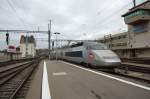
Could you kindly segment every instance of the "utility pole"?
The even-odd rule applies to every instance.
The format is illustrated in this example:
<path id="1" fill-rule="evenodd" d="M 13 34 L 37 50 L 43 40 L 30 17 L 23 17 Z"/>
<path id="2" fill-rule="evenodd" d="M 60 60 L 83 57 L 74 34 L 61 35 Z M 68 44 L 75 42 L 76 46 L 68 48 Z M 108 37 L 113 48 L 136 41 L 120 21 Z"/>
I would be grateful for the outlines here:
<path id="1" fill-rule="evenodd" d="M 136 0 L 133 0 L 134 8 L 136 5 Z"/>
<path id="2" fill-rule="evenodd" d="M 51 19 L 50 22 L 48 25 L 48 42 L 49 54 L 49 59 L 52 57 L 50 57 L 51 45 Z"/>
<path id="3" fill-rule="evenodd" d="M 6 37 L 6 41 L 8 47 L 9 44 L 9 34 L 7 30 Z"/>
<path id="4" fill-rule="evenodd" d="M 26 48 L 25 57 L 27 57 L 28 53 L 28 35 L 26 34 L 25 38 Z"/>
<path id="5" fill-rule="evenodd" d="M 57 53 L 58 46 L 58 42 L 57 35 L 61 34 L 58 32 L 53 33 L 56 35 L 56 62 L 58 59 L 58 54 L 57 56 L 58 52 Z"/>

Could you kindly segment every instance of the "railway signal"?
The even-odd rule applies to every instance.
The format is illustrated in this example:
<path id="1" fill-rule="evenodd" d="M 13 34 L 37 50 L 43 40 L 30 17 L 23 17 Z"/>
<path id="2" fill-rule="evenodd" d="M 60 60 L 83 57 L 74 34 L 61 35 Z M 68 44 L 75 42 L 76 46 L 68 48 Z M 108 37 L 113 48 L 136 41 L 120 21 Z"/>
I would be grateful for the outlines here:
<path id="1" fill-rule="evenodd" d="M 54 47 L 54 41 L 52 41 L 52 50 Z"/>
<path id="2" fill-rule="evenodd" d="M 6 42 L 8 46 L 9 44 L 9 33 L 7 31 L 6 36 Z"/>

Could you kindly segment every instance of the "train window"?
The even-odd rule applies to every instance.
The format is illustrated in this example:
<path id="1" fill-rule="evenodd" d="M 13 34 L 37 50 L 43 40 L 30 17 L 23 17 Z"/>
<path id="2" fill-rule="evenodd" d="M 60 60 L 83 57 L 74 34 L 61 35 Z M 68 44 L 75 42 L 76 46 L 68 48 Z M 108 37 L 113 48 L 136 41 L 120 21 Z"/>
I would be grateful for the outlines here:
<path id="1" fill-rule="evenodd" d="M 82 57 L 83 55 L 82 56 L 82 51 L 75 51 L 71 52 L 66 52 L 65 55 L 71 57 Z"/>

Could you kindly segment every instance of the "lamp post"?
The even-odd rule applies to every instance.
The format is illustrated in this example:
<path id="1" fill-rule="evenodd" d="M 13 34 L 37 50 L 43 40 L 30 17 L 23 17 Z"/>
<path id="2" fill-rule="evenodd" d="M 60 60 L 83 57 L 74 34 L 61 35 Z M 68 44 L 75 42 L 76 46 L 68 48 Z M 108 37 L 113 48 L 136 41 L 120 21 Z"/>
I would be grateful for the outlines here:
<path id="1" fill-rule="evenodd" d="M 51 48 L 51 19 L 50 22 L 48 25 L 48 43 L 49 55 L 49 60 L 51 57 L 50 56 L 51 52 L 50 54 Z"/>
<path id="2" fill-rule="evenodd" d="M 56 35 L 56 62 L 57 60 L 57 46 L 58 48 L 57 43 L 58 43 L 57 40 L 57 35 L 61 34 L 58 32 L 53 33 Z"/>
<path id="3" fill-rule="evenodd" d="M 29 44 L 28 40 L 29 36 L 28 35 L 28 31 L 26 34 L 25 40 L 26 48 L 25 57 L 29 56 L 28 55 L 28 42 Z"/>

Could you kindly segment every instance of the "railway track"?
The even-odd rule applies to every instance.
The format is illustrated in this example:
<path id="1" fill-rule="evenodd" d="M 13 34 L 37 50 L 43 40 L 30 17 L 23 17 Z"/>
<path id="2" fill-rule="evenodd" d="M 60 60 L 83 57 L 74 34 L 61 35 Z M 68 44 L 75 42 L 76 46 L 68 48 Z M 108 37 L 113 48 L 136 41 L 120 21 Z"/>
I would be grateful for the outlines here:
<path id="1" fill-rule="evenodd" d="M 120 69 L 128 70 L 132 71 L 137 72 L 150 74 L 150 65 L 149 67 L 147 66 L 148 67 L 144 66 L 138 66 L 135 64 L 136 65 L 128 64 L 123 64 L 119 67 L 117 68 Z M 144 65 L 144 64 L 143 63 L 143 65 Z"/>
<path id="2" fill-rule="evenodd" d="M 116 68 L 112 71 L 108 71 L 103 69 L 99 69 L 97 70 L 101 71 L 115 75 L 121 76 L 134 79 L 140 81 L 150 83 L 150 77 L 149 79 L 150 75 L 150 68 L 146 67 L 142 67 L 130 65 L 121 65 L 120 67 Z"/>
<path id="3" fill-rule="evenodd" d="M 74 63 L 72 64 L 77 64 L 77 65 L 82 67 L 91 69 L 95 71 L 100 71 L 115 75 L 122 76 L 127 78 L 131 78 L 139 81 L 150 83 L 150 78 L 146 77 L 142 77 L 138 75 L 141 75 L 146 74 L 150 76 L 150 68 L 146 67 L 142 67 L 141 65 L 141 67 L 137 66 L 125 65 L 121 65 L 120 67 L 116 68 L 113 70 L 114 69 L 109 70 L 104 68 L 93 68 L 84 64 L 85 65 L 81 64 L 83 65 L 79 64 L 73 62 L 67 61 L 66 62 Z M 135 74 L 137 75 L 132 75 L 131 72 L 134 74 Z"/>
<path id="4" fill-rule="evenodd" d="M 37 67 L 40 60 L 38 59 L 39 60 L 34 60 L 17 66 L 12 67 L 6 66 L 8 67 L 9 67 L 9 68 L 1 70 L 0 73 L 0 99 L 23 99 L 25 96 L 25 94 L 29 88 L 30 78 L 33 73 L 33 72 L 36 68 Z"/>
<path id="5" fill-rule="evenodd" d="M 133 63 L 146 64 L 150 65 L 150 58 L 121 58 L 122 62 L 129 62 Z"/>
<path id="6" fill-rule="evenodd" d="M 0 67 L 3 66 L 12 65 L 10 64 L 20 63 L 28 61 L 31 61 L 36 59 L 38 58 L 26 58 L 24 59 L 12 60 L 0 62 Z"/>

